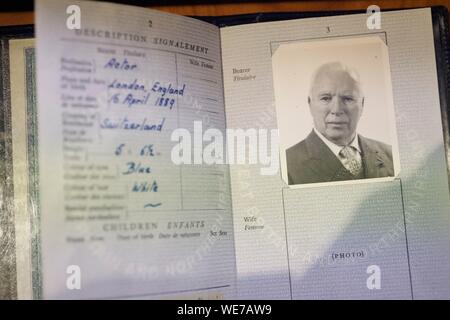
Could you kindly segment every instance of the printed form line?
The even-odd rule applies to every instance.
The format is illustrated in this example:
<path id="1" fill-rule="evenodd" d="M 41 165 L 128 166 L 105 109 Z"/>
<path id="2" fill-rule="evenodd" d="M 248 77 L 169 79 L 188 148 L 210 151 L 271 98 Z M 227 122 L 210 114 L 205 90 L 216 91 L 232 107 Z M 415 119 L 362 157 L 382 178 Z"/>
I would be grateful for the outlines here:
<path id="1" fill-rule="evenodd" d="M 217 62 L 213 59 L 207 58 L 200 56 L 184 53 L 174 51 L 147 47 L 141 46 L 128 45 L 112 43 L 104 42 L 99 42 L 79 39 L 69 38 L 60 38 L 61 41 L 70 42 L 76 42 L 92 44 L 99 45 L 107 45 L 117 47 L 124 47 L 142 49 L 147 50 L 151 50 L 163 52 L 166 52 L 174 54 L 179 54 L 183 55 L 198 58 L 215 63 Z"/>
<path id="2" fill-rule="evenodd" d="M 190 289 L 169 291 L 167 291 L 152 293 L 143 294 L 131 295 L 117 296 L 104 298 L 107 299 L 120 299 L 133 298 L 151 296 L 162 295 L 171 294 L 186 293 L 190 292 L 203 291 L 217 289 L 230 287 L 229 283 L 226 285 L 215 286 L 209 287 Z"/>

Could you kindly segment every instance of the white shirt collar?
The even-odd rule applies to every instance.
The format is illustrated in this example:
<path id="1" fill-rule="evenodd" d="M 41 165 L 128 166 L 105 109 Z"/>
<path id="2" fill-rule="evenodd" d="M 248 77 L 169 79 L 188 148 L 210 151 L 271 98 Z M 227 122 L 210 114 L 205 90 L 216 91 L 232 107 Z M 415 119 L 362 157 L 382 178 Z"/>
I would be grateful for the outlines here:
<path id="1" fill-rule="evenodd" d="M 342 149 L 343 149 L 343 146 L 340 146 L 330 141 L 317 130 L 314 127 L 314 131 L 319 137 L 329 148 L 333 153 L 334 154 L 339 158 L 339 154 Z M 359 141 L 358 134 L 356 134 L 354 140 L 348 145 L 354 147 L 361 154 L 361 150 L 359 145 Z"/>

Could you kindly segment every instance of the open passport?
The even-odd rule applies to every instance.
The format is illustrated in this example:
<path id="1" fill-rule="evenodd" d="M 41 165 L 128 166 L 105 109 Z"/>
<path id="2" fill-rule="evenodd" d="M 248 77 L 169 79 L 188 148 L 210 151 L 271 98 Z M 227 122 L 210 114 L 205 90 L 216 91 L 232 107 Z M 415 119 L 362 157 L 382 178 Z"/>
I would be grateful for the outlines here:
<path id="1" fill-rule="evenodd" d="M 9 111 L 3 106 L 3 181 L 2 219 L 1 297 L 25 299 L 401 299 L 450 298 L 450 196 L 448 180 L 448 45 L 447 12 L 441 7 L 371 13 L 269 14 L 194 19 L 144 8 L 105 3 L 75 1 L 37 0 L 35 37 L 11 40 L 1 53 L 9 58 Z"/>

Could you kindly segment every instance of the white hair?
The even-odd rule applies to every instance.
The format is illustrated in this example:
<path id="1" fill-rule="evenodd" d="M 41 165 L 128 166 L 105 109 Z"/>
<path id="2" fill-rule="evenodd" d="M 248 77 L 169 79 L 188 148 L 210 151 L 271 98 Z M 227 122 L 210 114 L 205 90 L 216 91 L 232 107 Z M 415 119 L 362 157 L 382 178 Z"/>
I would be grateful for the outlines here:
<path id="1" fill-rule="evenodd" d="M 363 96 L 363 92 L 359 74 L 355 69 L 345 65 L 340 62 L 331 62 L 320 65 L 313 74 L 311 78 L 309 94 L 310 97 L 313 88 L 319 76 L 320 75 L 326 72 L 344 72 L 349 75 L 349 76 L 355 83 L 362 97 Z"/>

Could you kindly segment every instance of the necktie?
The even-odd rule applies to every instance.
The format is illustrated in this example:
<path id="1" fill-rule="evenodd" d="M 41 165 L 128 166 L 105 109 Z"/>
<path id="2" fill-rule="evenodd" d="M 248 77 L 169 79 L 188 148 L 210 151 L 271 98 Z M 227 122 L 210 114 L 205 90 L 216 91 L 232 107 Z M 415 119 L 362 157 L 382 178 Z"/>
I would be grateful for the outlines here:
<path id="1" fill-rule="evenodd" d="M 359 154 L 357 149 L 351 146 L 345 146 L 347 147 L 343 147 L 339 153 L 340 157 L 341 157 L 341 161 L 344 166 L 353 176 L 357 176 L 361 173 L 362 169 L 362 162 L 360 154 Z"/>

